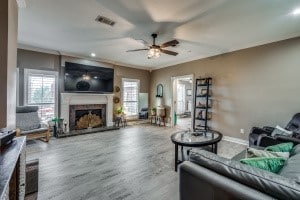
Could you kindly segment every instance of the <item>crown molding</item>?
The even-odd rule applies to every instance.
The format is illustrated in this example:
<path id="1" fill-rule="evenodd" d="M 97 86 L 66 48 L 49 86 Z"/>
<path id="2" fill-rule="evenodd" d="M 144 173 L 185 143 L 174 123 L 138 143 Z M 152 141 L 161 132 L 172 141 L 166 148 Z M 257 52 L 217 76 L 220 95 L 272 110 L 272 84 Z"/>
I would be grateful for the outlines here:
<path id="1" fill-rule="evenodd" d="M 57 55 L 61 55 L 62 54 L 58 51 L 46 49 L 32 46 L 24 44 L 18 44 L 18 49 L 20 49 L 32 51 L 44 53 Z"/>

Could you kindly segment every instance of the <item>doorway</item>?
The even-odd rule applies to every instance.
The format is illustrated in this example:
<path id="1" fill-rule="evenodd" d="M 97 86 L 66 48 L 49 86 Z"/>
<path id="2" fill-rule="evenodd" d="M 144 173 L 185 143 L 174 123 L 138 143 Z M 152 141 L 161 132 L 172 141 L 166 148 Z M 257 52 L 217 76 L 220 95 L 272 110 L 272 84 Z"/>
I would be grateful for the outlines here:
<path id="1" fill-rule="evenodd" d="M 192 129 L 192 122 L 193 100 L 193 75 L 184 75 L 186 76 L 182 76 L 172 77 L 172 110 L 171 108 L 172 116 L 172 125 L 179 129 L 185 130 Z"/>

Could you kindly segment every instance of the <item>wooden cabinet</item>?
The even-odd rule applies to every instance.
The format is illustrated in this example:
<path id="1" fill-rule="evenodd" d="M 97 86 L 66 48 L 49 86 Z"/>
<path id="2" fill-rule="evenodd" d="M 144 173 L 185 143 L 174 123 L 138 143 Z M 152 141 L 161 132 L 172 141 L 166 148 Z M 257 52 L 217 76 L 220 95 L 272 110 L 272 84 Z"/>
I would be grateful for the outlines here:
<path id="1" fill-rule="evenodd" d="M 26 165 L 25 164 L 26 156 L 25 158 L 26 144 L 26 137 L 17 137 L 19 138 L 14 138 L 12 142 L 4 147 L 1 147 L 0 162 L 0 178 L 1 176 L 0 183 L 0 200 L 16 200 L 20 199 L 23 200 L 25 197 L 25 181 L 26 177 L 25 170 Z"/>
<path id="2" fill-rule="evenodd" d="M 209 128 L 209 121 L 211 120 L 212 116 L 211 107 L 212 109 L 212 98 L 211 100 L 212 94 L 211 90 L 212 84 L 212 78 L 208 77 L 209 78 L 202 78 L 196 79 L 195 94 L 194 116 L 193 127 L 194 131 L 201 130 L 208 130 Z"/>

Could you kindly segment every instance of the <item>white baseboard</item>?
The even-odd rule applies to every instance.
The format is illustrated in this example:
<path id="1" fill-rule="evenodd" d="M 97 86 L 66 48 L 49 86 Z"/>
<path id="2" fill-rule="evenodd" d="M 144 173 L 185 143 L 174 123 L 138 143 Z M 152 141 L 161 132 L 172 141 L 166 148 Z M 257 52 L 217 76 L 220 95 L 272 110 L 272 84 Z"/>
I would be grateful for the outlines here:
<path id="1" fill-rule="evenodd" d="M 241 139 L 233 137 L 227 136 L 223 136 L 223 140 L 235 143 L 244 145 L 249 146 L 249 142 L 246 140 Z"/>

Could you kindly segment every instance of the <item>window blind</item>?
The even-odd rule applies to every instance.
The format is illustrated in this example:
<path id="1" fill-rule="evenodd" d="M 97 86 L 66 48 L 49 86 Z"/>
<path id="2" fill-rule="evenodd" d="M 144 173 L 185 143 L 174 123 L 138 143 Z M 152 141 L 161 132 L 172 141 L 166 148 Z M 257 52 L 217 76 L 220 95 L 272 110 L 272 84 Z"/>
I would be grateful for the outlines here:
<path id="1" fill-rule="evenodd" d="M 137 115 L 138 113 L 138 101 L 139 85 L 138 80 L 123 80 L 123 107 L 126 114 L 126 115 L 131 116 Z"/>
<path id="2" fill-rule="evenodd" d="M 47 121 L 55 117 L 55 107 L 56 83 L 56 79 L 55 75 L 52 75 L 40 73 L 28 73 L 27 76 L 27 105 L 34 105 L 39 107 L 39 116 L 43 121 Z"/>

